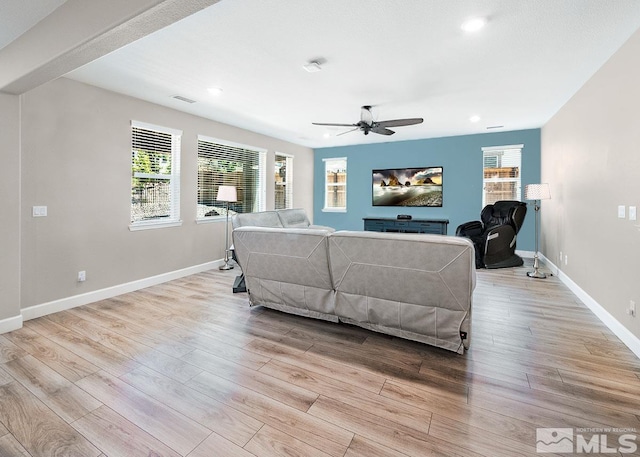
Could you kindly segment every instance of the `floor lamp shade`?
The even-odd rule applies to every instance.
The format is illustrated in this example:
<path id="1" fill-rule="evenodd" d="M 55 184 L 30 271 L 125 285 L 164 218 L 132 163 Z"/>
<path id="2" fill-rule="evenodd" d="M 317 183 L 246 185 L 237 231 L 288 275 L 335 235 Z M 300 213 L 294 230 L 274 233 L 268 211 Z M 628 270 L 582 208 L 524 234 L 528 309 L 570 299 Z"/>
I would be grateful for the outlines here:
<path id="1" fill-rule="evenodd" d="M 546 274 L 540 271 L 539 270 L 538 240 L 539 234 L 539 213 L 540 209 L 539 200 L 544 200 L 552 198 L 551 197 L 548 183 L 542 183 L 540 184 L 530 184 L 525 186 L 525 200 L 535 200 L 534 208 L 535 212 L 535 246 L 533 271 L 527 272 L 527 276 L 540 279 L 546 278 Z"/>
<path id="2" fill-rule="evenodd" d="M 235 186 L 230 186 L 222 185 L 218 187 L 218 192 L 216 200 L 224 202 L 237 202 L 237 192 Z"/>
<path id="3" fill-rule="evenodd" d="M 525 200 L 542 200 L 551 198 L 549 186 L 546 182 L 541 184 L 530 184 L 525 186 Z"/>
<path id="4" fill-rule="evenodd" d="M 228 186 L 222 185 L 218 187 L 218 191 L 216 199 L 218 201 L 226 202 L 226 212 L 225 235 L 225 249 L 224 264 L 218 268 L 221 270 L 228 270 L 233 269 L 233 266 L 229 264 L 229 227 L 228 229 L 229 221 L 229 202 L 237 202 L 237 192 L 235 186 Z"/>

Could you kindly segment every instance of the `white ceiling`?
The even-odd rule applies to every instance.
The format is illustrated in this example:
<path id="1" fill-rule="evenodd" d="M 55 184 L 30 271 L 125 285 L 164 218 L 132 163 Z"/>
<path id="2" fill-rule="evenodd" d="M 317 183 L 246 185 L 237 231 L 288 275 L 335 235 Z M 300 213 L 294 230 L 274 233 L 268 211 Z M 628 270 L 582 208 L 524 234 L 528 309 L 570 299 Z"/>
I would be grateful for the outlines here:
<path id="1" fill-rule="evenodd" d="M 541 127 L 640 26 L 640 0 L 223 0 L 68 73 L 69 78 L 310 147 L 317 147 L 403 140 Z M 423 116 L 422 125 L 393 128 L 397 133 L 391 137 L 357 132 L 336 136 L 347 129 L 312 126 L 312 122 L 356 123 L 360 116 L 360 105 L 374 105 L 374 119 L 381 120 Z M 466 18 L 483 15 L 489 21 L 484 29 L 474 34 L 464 33 L 459 26 Z M 316 59 L 323 61 L 321 72 L 307 73 L 301 65 Z M 221 87 L 224 92 L 215 98 L 206 91 L 210 87 Z M 175 94 L 197 101 L 193 105 L 174 99 Z M 473 114 L 482 118 L 475 124 L 468 120 Z"/>
<path id="2" fill-rule="evenodd" d="M 62 5 L 67 0 L 0 0 L 0 50 L 32 27 L 45 17 L 52 13 L 55 9 Z"/>

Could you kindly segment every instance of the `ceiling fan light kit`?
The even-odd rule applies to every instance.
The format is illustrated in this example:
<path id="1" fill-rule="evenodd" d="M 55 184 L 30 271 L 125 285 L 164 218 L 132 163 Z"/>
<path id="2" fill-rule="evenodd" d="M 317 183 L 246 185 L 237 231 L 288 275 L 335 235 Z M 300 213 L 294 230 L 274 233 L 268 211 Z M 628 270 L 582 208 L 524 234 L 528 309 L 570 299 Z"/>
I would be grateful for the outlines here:
<path id="1" fill-rule="evenodd" d="M 392 135 L 396 132 L 387 127 L 394 127 L 414 125 L 424 122 L 422 118 L 413 118 L 379 121 L 374 121 L 371 111 L 372 106 L 366 105 L 361 107 L 361 120 L 357 123 L 353 124 L 331 123 L 312 123 L 313 125 L 339 127 L 351 127 L 351 130 L 343 132 L 337 135 L 338 136 L 358 130 L 362 131 L 364 135 L 368 135 L 371 132 L 383 135 Z"/>

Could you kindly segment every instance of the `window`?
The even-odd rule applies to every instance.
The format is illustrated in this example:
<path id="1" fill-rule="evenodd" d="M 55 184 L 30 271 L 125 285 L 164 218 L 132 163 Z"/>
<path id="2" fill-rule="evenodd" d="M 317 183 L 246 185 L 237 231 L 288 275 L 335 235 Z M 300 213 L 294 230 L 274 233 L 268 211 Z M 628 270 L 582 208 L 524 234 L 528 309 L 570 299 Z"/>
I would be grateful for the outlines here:
<path id="1" fill-rule="evenodd" d="M 153 228 L 163 226 L 180 224 L 180 169 L 181 131 L 140 122 L 132 121 L 131 169 L 132 173 L 131 206 L 131 229 L 142 228 Z"/>
<path id="2" fill-rule="evenodd" d="M 521 200 L 521 151 L 524 145 L 514 145 L 482 148 L 483 154 L 483 197 L 482 208 L 499 200 Z"/>
<path id="3" fill-rule="evenodd" d="M 198 153 L 197 164 L 198 170 L 197 215 L 198 221 L 225 215 L 226 209 L 226 202 L 215 201 L 219 185 L 236 186 L 238 202 L 229 203 L 230 213 L 242 213 L 265 211 L 266 151 L 258 148 L 237 144 L 203 136 L 198 136 Z"/>
<path id="4" fill-rule="evenodd" d="M 293 174 L 293 157 L 291 156 L 276 153 L 275 158 L 275 210 L 293 208 L 293 182 L 292 178 Z"/>
<path id="5" fill-rule="evenodd" d="M 329 159 L 324 159 L 325 165 L 325 202 L 323 211 L 346 211 L 346 198 L 347 158 L 331 158 Z"/>

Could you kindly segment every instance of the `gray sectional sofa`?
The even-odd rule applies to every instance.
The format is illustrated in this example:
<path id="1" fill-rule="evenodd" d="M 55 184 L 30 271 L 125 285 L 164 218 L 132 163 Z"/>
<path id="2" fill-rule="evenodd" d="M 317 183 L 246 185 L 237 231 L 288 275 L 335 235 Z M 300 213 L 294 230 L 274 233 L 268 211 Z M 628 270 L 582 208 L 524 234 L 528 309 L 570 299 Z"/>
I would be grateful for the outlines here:
<path id="1" fill-rule="evenodd" d="M 332 321 L 349 323 L 375 331 L 429 344 L 460 353 L 469 347 L 472 297 L 475 284 L 474 246 L 465 238 L 438 235 L 337 231 L 304 225 L 300 228 L 268 227 L 234 224 L 233 235 L 235 254 L 245 276 L 250 305 L 260 305 L 294 314 Z"/>

